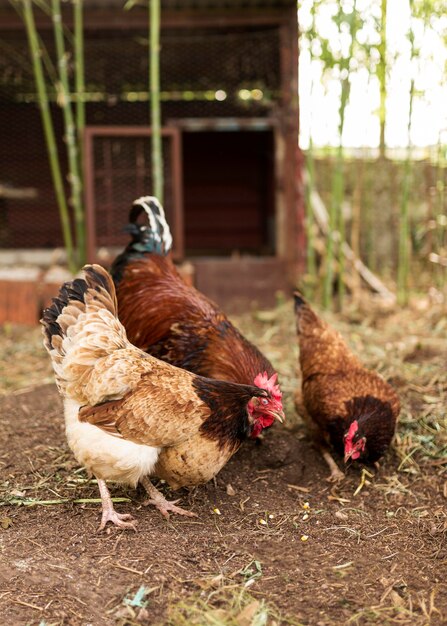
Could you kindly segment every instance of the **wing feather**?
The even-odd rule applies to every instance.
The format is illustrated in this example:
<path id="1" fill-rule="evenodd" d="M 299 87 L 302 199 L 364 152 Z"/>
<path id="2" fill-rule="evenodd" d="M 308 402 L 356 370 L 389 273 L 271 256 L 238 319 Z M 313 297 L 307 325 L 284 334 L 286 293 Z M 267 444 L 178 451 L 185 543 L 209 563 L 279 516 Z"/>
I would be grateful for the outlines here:
<path id="1" fill-rule="evenodd" d="M 203 423 L 210 415 L 210 409 L 198 396 L 192 386 L 192 375 L 187 372 L 174 368 L 174 372 L 155 370 L 142 376 L 138 387 L 120 399 L 93 406 L 82 407 L 79 414 L 79 419 L 94 425 L 110 433 L 136 443 L 157 447 L 163 447 L 177 445 L 197 433 Z"/>

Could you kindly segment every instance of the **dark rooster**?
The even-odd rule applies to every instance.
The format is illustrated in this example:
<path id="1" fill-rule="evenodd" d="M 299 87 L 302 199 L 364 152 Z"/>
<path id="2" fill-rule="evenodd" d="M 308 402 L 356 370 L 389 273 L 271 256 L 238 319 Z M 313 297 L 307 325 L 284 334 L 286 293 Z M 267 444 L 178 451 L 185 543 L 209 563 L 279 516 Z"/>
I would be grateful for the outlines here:
<path id="1" fill-rule="evenodd" d="M 296 393 L 296 407 L 298 412 L 307 422 L 325 459 L 331 470 L 330 480 L 338 480 L 344 477 L 329 453 L 328 444 L 332 445 L 337 452 L 344 455 L 344 461 L 357 460 L 373 464 L 387 451 L 393 437 L 400 408 L 398 396 L 392 388 L 380 375 L 365 368 L 349 349 L 341 335 L 315 314 L 300 293 L 296 292 L 294 296 L 302 378 L 302 389 Z"/>
<path id="2" fill-rule="evenodd" d="M 168 518 L 170 511 L 185 515 L 195 515 L 168 502 L 149 480 L 148 476 L 155 475 L 166 480 L 173 488 L 204 483 L 214 477 L 247 437 L 256 437 L 276 419 L 283 420 L 283 415 L 271 393 L 256 386 L 241 385 L 230 382 L 206 379 L 152 357 L 131 344 L 118 318 L 114 285 L 108 273 L 98 265 L 84 267 L 84 278 L 63 285 L 57 297 L 43 315 L 44 344 L 51 357 L 58 388 L 63 398 L 68 443 L 79 463 L 97 478 L 103 506 L 101 529 L 109 521 L 121 527 L 134 527 L 131 516 L 115 512 L 105 481 L 111 480 L 135 486 L 140 480 L 147 491 L 153 504 Z"/>
<path id="3" fill-rule="evenodd" d="M 130 212 L 130 223 L 127 228 L 133 238 L 122 254 L 117 257 L 111 269 L 117 290 L 120 319 L 126 329 L 130 341 L 148 353 L 172 364 L 203 376 L 245 384 L 255 385 L 270 392 L 276 403 L 276 409 L 282 410 L 281 393 L 273 367 L 263 354 L 240 333 L 217 306 L 193 287 L 187 285 L 180 276 L 168 254 L 172 244 L 172 237 L 161 205 L 155 197 L 144 197 L 135 201 Z M 143 212 L 147 215 L 148 224 L 141 225 L 136 222 Z"/>

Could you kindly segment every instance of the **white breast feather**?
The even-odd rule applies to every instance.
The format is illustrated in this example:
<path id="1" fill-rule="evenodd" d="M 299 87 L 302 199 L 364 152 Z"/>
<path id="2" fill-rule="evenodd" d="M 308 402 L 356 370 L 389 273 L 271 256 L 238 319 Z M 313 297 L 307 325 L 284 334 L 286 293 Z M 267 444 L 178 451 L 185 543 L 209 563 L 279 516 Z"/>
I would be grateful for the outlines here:
<path id="1" fill-rule="evenodd" d="M 137 444 L 112 435 L 89 423 L 79 421 L 78 416 L 80 404 L 67 398 L 64 402 L 67 441 L 78 462 L 86 468 L 88 472 L 101 479 L 110 480 L 135 486 L 142 477 L 152 474 L 160 452 L 160 448 Z"/>

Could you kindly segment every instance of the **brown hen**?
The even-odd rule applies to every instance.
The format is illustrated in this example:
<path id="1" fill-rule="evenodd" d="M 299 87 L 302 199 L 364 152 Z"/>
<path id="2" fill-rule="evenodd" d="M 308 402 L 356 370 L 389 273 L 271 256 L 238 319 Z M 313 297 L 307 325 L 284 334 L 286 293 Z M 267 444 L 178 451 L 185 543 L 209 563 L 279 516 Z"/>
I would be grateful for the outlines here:
<path id="1" fill-rule="evenodd" d="M 276 390 L 276 401 L 281 404 L 281 396 L 275 371 L 266 357 L 238 331 L 219 308 L 204 295 L 184 282 L 168 255 L 172 244 L 172 238 L 162 207 L 156 198 L 148 196 L 135 201 L 130 213 L 130 222 L 128 229 L 133 239 L 115 261 L 111 269 L 117 290 L 120 319 L 126 329 L 130 341 L 148 353 L 172 364 L 203 376 L 257 386 L 264 389 Z M 148 223 L 142 225 L 137 222 L 142 213 L 147 217 Z"/>
<path id="2" fill-rule="evenodd" d="M 315 314 L 300 293 L 294 293 L 298 339 L 300 352 L 299 360 L 302 378 L 302 387 L 295 397 L 297 411 L 307 422 L 325 459 L 331 470 L 330 480 L 339 480 L 343 476 L 329 452 L 328 443 L 344 457 L 345 463 L 351 460 L 359 460 L 369 464 L 377 461 L 387 450 L 393 437 L 400 408 L 398 396 L 391 386 L 378 374 L 365 368 L 359 360 L 350 350 L 341 335 Z"/>

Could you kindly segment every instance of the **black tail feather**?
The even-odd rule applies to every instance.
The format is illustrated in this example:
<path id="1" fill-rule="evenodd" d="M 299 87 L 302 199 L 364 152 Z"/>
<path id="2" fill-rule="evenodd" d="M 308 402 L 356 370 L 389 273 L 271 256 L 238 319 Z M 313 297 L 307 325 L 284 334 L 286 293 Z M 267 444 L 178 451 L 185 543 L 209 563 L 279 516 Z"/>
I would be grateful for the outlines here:
<path id="1" fill-rule="evenodd" d="M 52 305 L 43 311 L 41 322 L 44 327 L 45 336 L 49 346 L 52 347 L 52 337 L 55 335 L 63 336 L 62 329 L 57 321 L 58 317 L 62 314 L 63 310 L 68 304 L 70 300 L 76 300 L 84 303 L 84 295 L 87 289 L 87 284 L 85 280 L 81 279 L 76 279 L 73 281 L 64 283 L 60 289 L 58 296 L 52 299 Z"/>
<path id="2" fill-rule="evenodd" d="M 85 304 L 85 296 L 89 288 L 93 288 L 98 291 L 102 288 L 110 294 L 114 300 L 113 287 L 105 270 L 99 266 L 88 265 L 83 268 L 85 278 L 77 278 L 70 282 L 66 282 L 61 286 L 58 296 L 52 299 L 52 305 L 43 311 L 41 322 L 43 326 L 47 344 L 51 349 L 52 345 L 52 337 L 55 335 L 63 336 L 64 334 L 58 320 L 64 309 L 70 302 L 77 301 Z"/>
<path id="3" fill-rule="evenodd" d="M 89 265 L 83 268 L 87 280 L 78 279 L 73 282 L 74 285 L 77 281 L 85 283 L 87 282 L 97 290 L 102 286 L 106 291 L 110 293 L 110 285 L 109 281 L 110 279 L 108 276 L 101 273 L 96 270 L 95 266 Z M 84 290 L 81 295 L 84 296 L 86 290 Z"/>

